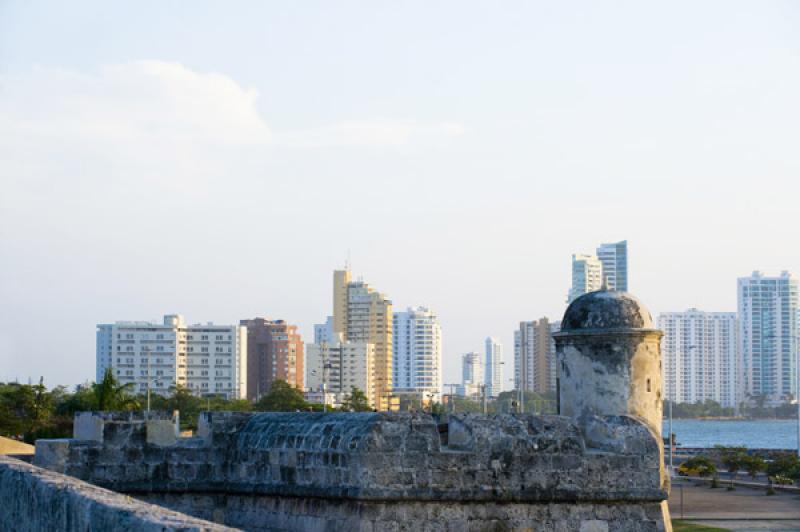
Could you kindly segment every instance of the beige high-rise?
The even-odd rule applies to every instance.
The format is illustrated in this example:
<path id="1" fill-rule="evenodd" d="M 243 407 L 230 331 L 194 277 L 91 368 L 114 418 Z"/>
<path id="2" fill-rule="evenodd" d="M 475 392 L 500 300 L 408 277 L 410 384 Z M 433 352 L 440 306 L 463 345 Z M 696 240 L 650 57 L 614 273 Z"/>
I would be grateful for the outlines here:
<path id="1" fill-rule="evenodd" d="M 378 410 L 388 410 L 391 402 L 392 384 L 392 322 L 392 303 L 381 293 L 374 290 L 367 284 L 362 281 L 352 281 L 350 270 L 335 270 L 334 275 L 334 301 L 333 334 L 342 333 L 344 341 L 374 344 L 374 373 L 371 382 L 372 389 L 364 391 Z"/>
<path id="2" fill-rule="evenodd" d="M 555 343 L 551 336 L 553 332 L 557 332 L 560 327 L 560 322 L 551 322 L 545 316 L 537 321 L 520 322 L 519 330 L 514 332 L 515 346 L 515 388 L 540 393 L 546 393 L 555 391 L 556 385 L 556 372 Z"/>
<path id="3" fill-rule="evenodd" d="M 347 331 L 348 301 L 348 287 L 351 280 L 351 273 L 349 269 L 344 270 L 335 270 L 333 278 L 333 336 L 340 333 L 344 335 L 346 340 Z"/>

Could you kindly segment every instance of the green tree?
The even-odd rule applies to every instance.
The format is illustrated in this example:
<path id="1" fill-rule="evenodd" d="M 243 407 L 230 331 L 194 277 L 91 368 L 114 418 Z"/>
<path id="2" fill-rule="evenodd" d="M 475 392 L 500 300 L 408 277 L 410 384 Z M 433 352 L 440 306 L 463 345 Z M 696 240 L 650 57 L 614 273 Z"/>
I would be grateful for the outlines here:
<path id="1" fill-rule="evenodd" d="M 273 382 L 269 392 L 260 399 L 255 405 L 255 411 L 277 411 L 281 412 L 302 411 L 307 410 L 309 405 L 305 400 L 301 391 L 291 386 L 288 382 L 278 379 Z"/>
<path id="2" fill-rule="evenodd" d="M 707 399 L 701 402 L 691 403 L 672 403 L 672 413 L 674 418 L 706 418 L 733 417 L 735 413 L 734 409 L 729 407 L 723 407 L 717 402 L 711 399 Z M 664 401 L 663 407 L 666 414 L 669 410 L 669 401 Z"/>
<path id="3" fill-rule="evenodd" d="M 0 389 L 0 434 L 11 436 L 23 436 L 45 427 L 52 417 L 54 406 L 53 395 L 46 389 L 41 378 L 38 385 L 26 385 L 15 383 L 4 385 Z"/>
<path id="4" fill-rule="evenodd" d="M 234 399 L 226 401 L 221 408 L 212 408 L 215 410 L 219 410 L 241 412 L 247 412 L 253 410 L 253 404 L 249 401 L 245 399 Z"/>
<path id="5" fill-rule="evenodd" d="M 0 435 L 17 438 L 21 438 L 28 443 L 33 443 L 36 438 L 42 437 L 55 438 L 69 436 L 72 431 L 72 417 L 56 415 L 57 406 L 69 395 L 63 387 L 57 387 L 49 392 L 41 379 L 37 385 L 26 385 L 15 383 L 4 384 L 0 383 Z"/>
<path id="6" fill-rule="evenodd" d="M 351 393 L 346 397 L 342 404 L 342 411 L 361 412 L 371 411 L 373 410 L 369 405 L 368 400 L 363 391 L 354 386 L 351 389 Z"/>
<path id="7" fill-rule="evenodd" d="M 742 465 L 747 472 L 749 476 L 753 479 L 760 473 L 766 470 L 766 463 L 763 458 L 759 456 L 751 455 L 746 455 L 746 456 Z"/>
<path id="8" fill-rule="evenodd" d="M 72 418 L 76 412 L 89 411 L 98 410 L 97 403 L 97 399 L 94 390 L 94 384 L 86 384 L 76 386 L 75 393 L 64 393 L 60 398 L 56 400 L 55 413 L 58 416 L 64 416 Z"/>
<path id="9" fill-rule="evenodd" d="M 555 394 L 551 393 L 542 394 L 527 390 L 523 392 L 523 412 L 527 413 L 546 414 L 556 414 L 556 405 Z M 492 413 L 513 413 L 519 411 L 519 390 L 512 390 L 499 393 L 495 400 L 491 401 L 488 406 L 488 411 Z"/>
<path id="10" fill-rule="evenodd" d="M 731 479 L 735 478 L 738 472 L 746 464 L 747 458 L 746 450 L 744 447 L 726 446 L 719 445 L 715 447 L 718 451 L 720 457 L 720 461 L 725 467 L 729 473 Z"/>
<path id="11" fill-rule="evenodd" d="M 99 411 L 131 410 L 138 409 L 140 404 L 129 394 L 134 385 L 133 383 L 120 384 L 113 375 L 111 368 L 107 368 L 104 374 L 102 381 L 93 385 L 93 389 L 95 398 L 95 405 Z"/>
<path id="12" fill-rule="evenodd" d="M 795 480 L 795 481 L 800 480 L 800 457 L 794 454 L 781 454 L 773 457 L 773 459 L 767 466 L 767 474 L 771 476 L 780 476 L 789 478 Z"/>
<path id="13" fill-rule="evenodd" d="M 687 460 L 682 466 L 683 469 L 692 472 L 696 472 L 700 477 L 704 477 L 716 474 L 717 468 L 713 461 L 709 458 L 702 455 L 698 455 Z"/>
<path id="14" fill-rule="evenodd" d="M 431 404 L 430 409 L 431 414 L 438 415 L 442 415 L 446 413 L 445 407 L 442 403 L 438 402 L 436 402 Z"/>
<path id="15" fill-rule="evenodd" d="M 172 386 L 170 396 L 164 398 L 151 395 L 151 407 L 155 410 L 163 410 L 168 412 L 178 410 L 180 418 L 180 425 L 182 429 L 196 429 L 198 424 L 198 419 L 199 413 L 206 404 L 206 400 L 193 394 L 189 388 L 181 385 Z"/>
<path id="16" fill-rule="evenodd" d="M 450 412 L 462 413 L 469 412 L 476 413 L 482 411 L 482 407 L 480 402 L 469 398 L 455 395 L 448 397 L 447 411 Z"/>

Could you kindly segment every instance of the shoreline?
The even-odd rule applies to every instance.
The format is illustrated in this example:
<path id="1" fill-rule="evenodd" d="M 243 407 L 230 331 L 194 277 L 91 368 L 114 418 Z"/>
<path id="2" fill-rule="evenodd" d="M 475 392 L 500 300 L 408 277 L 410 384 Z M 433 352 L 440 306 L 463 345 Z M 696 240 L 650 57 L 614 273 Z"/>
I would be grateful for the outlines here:
<path id="1" fill-rule="evenodd" d="M 774 421 L 796 421 L 798 416 L 788 417 L 783 417 L 775 418 L 771 417 L 765 418 L 743 417 L 677 417 L 673 416 L 673 421 L 679 420 L 684 421 L 690 420 L 693 421 L 757 421 L 761 422 Z M 669 418 L 662 418 L 664 422 L 669 422 Z"/>

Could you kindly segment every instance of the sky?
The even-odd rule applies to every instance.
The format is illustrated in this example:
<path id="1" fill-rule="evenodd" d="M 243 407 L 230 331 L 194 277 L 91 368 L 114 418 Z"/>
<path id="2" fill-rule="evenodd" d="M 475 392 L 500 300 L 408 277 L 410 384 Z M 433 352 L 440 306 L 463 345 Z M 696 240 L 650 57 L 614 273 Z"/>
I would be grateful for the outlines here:
<path id="1" fill-rule="evenodd" d="M 486 335 L 504 342 L 507 378 L 513 376 L 513 332 L 519 321 L 562 316 L 569 287 L 571 253 L 591 253 L 600 242 L 629 240 L 629 288 L 655 313 L 695 307 L 716 312 L 736 310 L 736 279 L 758 269 L 775 276 L 785 269 L 800 274 L 798 203 L 800 191 L 800 4 L 794 1 L 560 2 L 395 1 L 217 2 L 53 2 L 0 0 L 0 381 L 44 378 L 47 385 L 72 385 L 94 379 L 96 324 L 125 320 L 160 320 L 165 313 L 183 313 L 189 322 L 235 323 L 259 315 L 297 323 L 306 340 L 331 311 L 332 271 L 350 259 L 354 273 L 388 295 L 397 310 L 424 304 L 439 313 L 443 331 L 445 383 L 459 381 L 461 353 L 482 349 Z"/>

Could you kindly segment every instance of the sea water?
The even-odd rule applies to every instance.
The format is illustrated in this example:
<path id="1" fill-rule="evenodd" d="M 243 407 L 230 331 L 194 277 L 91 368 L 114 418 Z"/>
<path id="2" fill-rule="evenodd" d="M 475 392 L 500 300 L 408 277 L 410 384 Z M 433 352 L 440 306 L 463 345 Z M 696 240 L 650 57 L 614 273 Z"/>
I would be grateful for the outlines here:
<path id="1" fill-rule="evenodd" d="M 712 447 L 716 445 L 741 446 L 752 448 L 796 449 L 798 445 L 797 436 L 797 420 L 718 420 L 674 419 L 672 432 L 675 433 L 678 445 L 684 447 Z M 669 429 L 669 420 L 664 420 L 662 433 L 667 434 Z"/>

